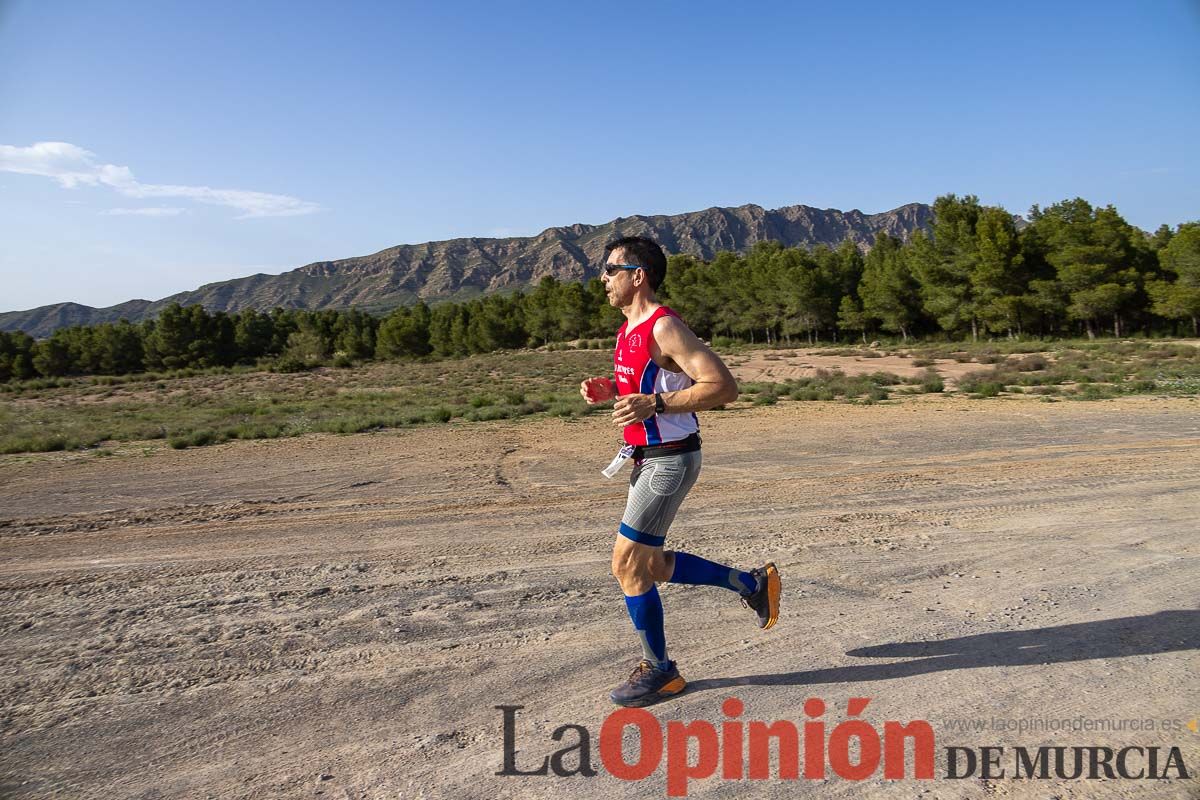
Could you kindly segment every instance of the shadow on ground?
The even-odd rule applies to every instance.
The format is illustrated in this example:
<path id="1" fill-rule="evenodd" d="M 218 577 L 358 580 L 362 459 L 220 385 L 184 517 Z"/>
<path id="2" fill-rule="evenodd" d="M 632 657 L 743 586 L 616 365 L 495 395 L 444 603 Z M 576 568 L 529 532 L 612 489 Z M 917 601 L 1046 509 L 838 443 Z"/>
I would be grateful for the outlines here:
<path id="1" fill-rule="evenodd" d="M 1200 649 L 1200 610 L 1166 610 L 1151 615 L 1119 618 L 1026 630 L 997 632 L 940 640 L 891 643 L 858 648 L 845 653 L 851 657 L 913 659 L 879 664 L 860 664 L 792 672 L 694 680 L 687 685 L 690 692 L 750 685 L 791 685 L 849 683 L 896 679 L 942 671 L 991 667 L 1029 666 Z"/>

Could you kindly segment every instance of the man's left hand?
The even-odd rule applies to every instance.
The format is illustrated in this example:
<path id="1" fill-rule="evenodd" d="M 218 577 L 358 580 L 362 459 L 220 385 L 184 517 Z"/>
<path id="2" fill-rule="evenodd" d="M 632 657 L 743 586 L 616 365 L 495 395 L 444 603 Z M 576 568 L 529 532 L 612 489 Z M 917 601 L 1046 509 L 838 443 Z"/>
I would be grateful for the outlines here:
<path id="1" fill-rule="evenodd" d="M 627 426 L 644 420 L 655 415 L 655 400 L 653 394 L 631 394 L 620 397 L 615 403 L 612 417 L 615 424 L 621 427 Z"/>

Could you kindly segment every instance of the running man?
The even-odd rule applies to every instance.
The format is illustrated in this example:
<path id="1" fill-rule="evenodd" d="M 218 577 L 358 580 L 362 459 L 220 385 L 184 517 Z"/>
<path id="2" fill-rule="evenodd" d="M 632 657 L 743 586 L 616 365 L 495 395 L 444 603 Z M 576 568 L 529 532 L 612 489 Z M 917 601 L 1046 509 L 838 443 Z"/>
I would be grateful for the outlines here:
<path id="1" fill-rule="evenodd" d="M 684 552 L 663 550 L 666 533 L 683 499 L 697 479 L 702 462 L 696 412 L 729 403 L 739 395 L 735 380 L 720 358 L 697 337 L 673 311 L 659 303 L 654 294 L 666 276 L 667 259 L 658 244 L 647 238 L 626 237 L 607 244 L 602 278 L 609 304 L 620 309 L 627 319 L 618 332 L 614 360 L 614 379 L 596 376 L 582 381 L 581 394 L 590 405 L 615 399 L 613 422 L 624 429 L 624 439 L 635 461 L 626 506 L 613 549 L 612 570 L 624 594 L 627 610 L 641 639 L 643 658 L 628 679 L 609 694 L 613 702 L 623 706 L 645 706 L 681 692 L 687 685 L 666 651 L 663 608 L 655 582 L 710 585 L 736 592 L 757 615 L 760 629 L 771 628 L 778 618 L 781 583 L 774 563 L 745 572 Z"/>

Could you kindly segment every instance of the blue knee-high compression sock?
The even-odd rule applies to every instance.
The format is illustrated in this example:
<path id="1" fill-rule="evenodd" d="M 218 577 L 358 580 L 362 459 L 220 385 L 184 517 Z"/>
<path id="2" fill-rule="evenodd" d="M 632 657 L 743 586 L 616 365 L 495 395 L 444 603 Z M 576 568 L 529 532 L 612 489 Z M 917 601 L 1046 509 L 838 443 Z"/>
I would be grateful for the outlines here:
<path id="1" fill-rule="evenodd" d="M 637 596 L 626 596 L 625 600 L 628 612 L 641 639 L 644 657 L 663 670 L 669 669 L 665 638 L 663 608 L 656 586 L 652 586 L 649 591 Z"/>
<path id="2" fill-rule="evenodd" d="M 751 594 L 758 589 L 755 577 L 749 573 L 725 566 L 685 552 L 676 551 L 674 569 L 669 582 L 675 583 L 716 586 L 732 590 L 744 595 Z"/>

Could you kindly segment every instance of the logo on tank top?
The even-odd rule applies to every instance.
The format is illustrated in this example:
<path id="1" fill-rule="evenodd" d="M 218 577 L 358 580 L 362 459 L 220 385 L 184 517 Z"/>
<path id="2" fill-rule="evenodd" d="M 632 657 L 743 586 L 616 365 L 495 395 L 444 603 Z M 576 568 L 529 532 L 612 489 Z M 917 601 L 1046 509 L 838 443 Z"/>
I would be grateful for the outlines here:
<path id="1" fill-rule="evenodd" d="M 628 347 L 632 350 L 639 349 L 642 344 L 642 340 L 641 335 L 634 333 L 628 340 Z"/>

